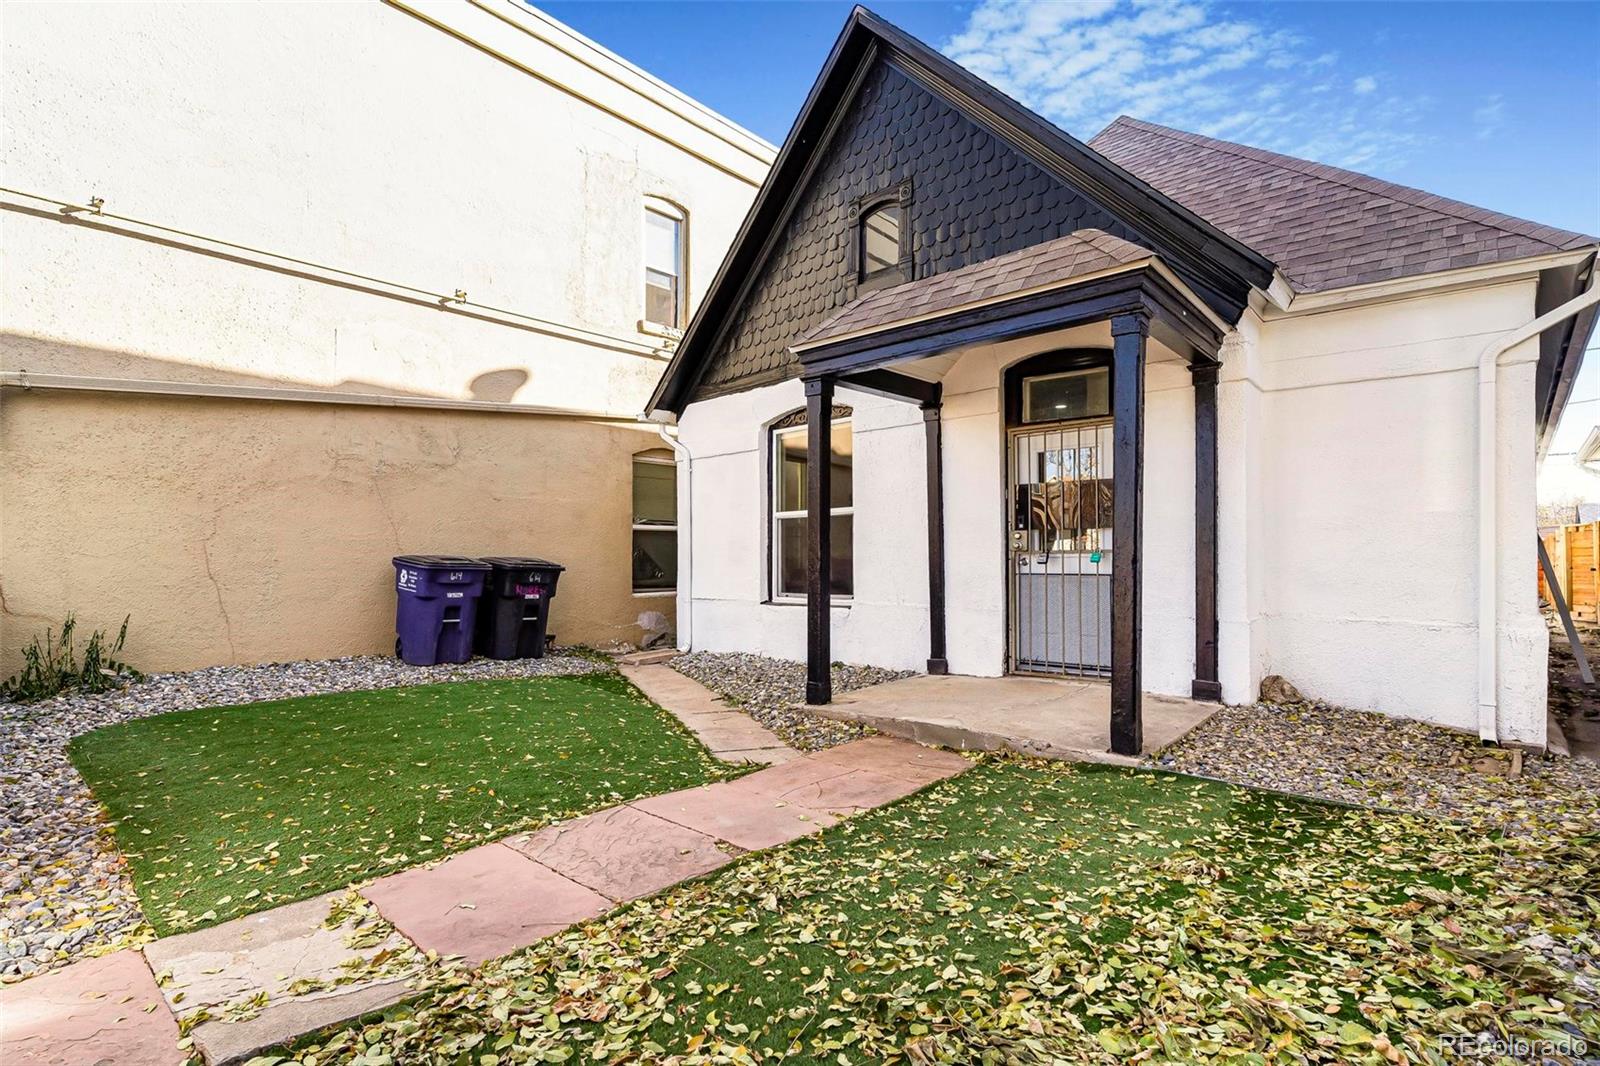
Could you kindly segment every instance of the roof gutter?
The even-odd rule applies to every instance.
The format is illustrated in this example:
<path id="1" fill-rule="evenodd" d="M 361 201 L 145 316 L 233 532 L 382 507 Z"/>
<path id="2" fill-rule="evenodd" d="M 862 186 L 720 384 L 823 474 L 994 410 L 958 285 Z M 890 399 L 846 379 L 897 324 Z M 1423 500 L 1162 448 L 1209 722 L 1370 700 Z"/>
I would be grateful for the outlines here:
<path id="1" fill-rule="evenodd" d="M 1478 361 L 1479 414 L 1478 419 L 1478 713 L 1480 738 L 1487 743 L 1498 743 L 1498 581 L 1497 564 L 1498 546 L 1497 401 L 1499 360 L 1510 350 L 1559 323 L 1600 303 L 1600 287 L 1592 277 L 1585 292 L 1491 342 L 1484 350 Z"/>

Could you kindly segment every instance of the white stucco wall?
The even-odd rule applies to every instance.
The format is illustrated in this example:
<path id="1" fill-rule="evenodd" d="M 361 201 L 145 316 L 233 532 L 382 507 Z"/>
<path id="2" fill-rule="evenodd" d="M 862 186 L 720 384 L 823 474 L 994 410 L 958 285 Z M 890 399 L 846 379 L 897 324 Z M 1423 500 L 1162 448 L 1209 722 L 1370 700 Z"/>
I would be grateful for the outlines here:
<path id="1" fill-rule="evenodd" d="M 1264 321 L 1251 312 L 1227 340 L 1219 389 L 1219 670 L 1226 702 L 1249 701 L 1268 672 L 1285 674 L 1312 697 L 1468 730 L 1476 730 L 1476 359 L 1489 339 L 1533 317 L 1534 282 L 1524 282 Z M 692 404 L 680 421 L 680 436 L 695 457 L 693 546 L 693 646 L 804 658 L 804 608 L 766 604 L 765 425 L 804 402 L 798 381 Z M 943 377 L 949 663 L 954 672 L 990 676 L 1002 672 L 1006 650 L 1004 430 L 1000 388 L 1004 366 L 1052 347 L 1110 345 L 1104 326 L 962 352 Z M 923 449 L 919 414 L 912 406 L 840 391 L 856 410 L 856 599 L 833 613 L 835 659 L 921 670 L 927 653 Z M 1193 392 L 1187 369 L 1153 343 L 1147 378 L 1143 622 L 1145 689 L 1187 695 L 1193 676 Z M 1533 363 L 1537 345 L 1530 341 L 1501 361 L 1498 430 L 1500 456 L 1499 694 L 1501 738 L 1537 744 L 1544 740 L 1546 636 L 1534 597 Z"/>
<path id="2" fill-rule="evenodd" d="M 693 543 L 680 543 L 680 568 L 692 566 L 692 646 L 698 650 L 745 651 L 803 660 L 806 644 L 804 606 L 767 602 L 767 426 L 805 402 L 798 380 L 692 404 L 680 420 L 679 437 L 693 455 L 693 498 L 679 503 L 693 509 Z M 1007 607 L 1005 443 L 1001 383 L 1004 368 L 1032 354 L 1060 347 L 1110 347 L 1109 331 L 1102 325 L 961 352 L 944 377 L 945 510 L 948 661 L 954 673 L 997 677 L 1005 668 Z M 928 651 L 925 456 L 921 412 L 913 405 L 840 389 L 837 400 L 854 408 L 855 594 L 850 606 L 833 609 L 833 658 L 915 671 L 925 668 Z M 1193 402 L 1188 372 L 1155 344 L 1147 378 L 1146 488 L 1144 610 L 1145 684 L 1148 691 L 1188 695 L 1193 675 Z"/>
<path id="3" fill-rule="evenodd" d="M 644 197 L 661 196 L 688 210 L 690 306 L 705 290 L 772 157 L 767 145 L 509 0 L 485 4 L 419 4 L 465 40 L 396 5 L 381 3 L 224 5 L 200 3 L 21 5 L 6 10 L 3 86 L 5 185 L 28 195 L 80 204 L 101 196 L 108 212 L 365 276 L 446 295 L 464 289 L 473 303 L 551 322 L 553 331 L 508 316 L 463 314 L 372 292 L 309 268 L 309 277 L 198 252 L 185 237 L 163 243 L 67 222 L 47 203 L 6 195 L 1 370 L 287 386 L 520 403 L 632 415 L 640 410 L 666 361 L 659 337 L 640 331 Z"/>
<path id="4" fill-rule="evenodd" d="M 1241 698 L 1243 657 L 1259 673 L 1283 673 L 1309 694 L 1334 702 L 1476 731 L 1477 357 L 1493 337 L 1533 318 L 1535 284 L 1532 280 L 1263 322 L 1230 370 L 1249 377 L 1230 386 L 1255 411 L 1245 431 L 1246 493 L 1254 488 L 1259 506 L 1248 506 L 1244 566 L 1253 579 L 1246 595 L 1256 606 L 1252 655 L 1230 657 L 1236 668 L 1224 695 Z M 1531 340 L 1503 358 L 1498 395 L 1499 494 L 1499 693 L 1501 738 L 1541 744 L 1544 739 L 1547 636 L 1535 599 L 1533 383 L 1537 344 Z M 1237 417 L 1224 423 L 1223 453 L 1240 448 Z"/>

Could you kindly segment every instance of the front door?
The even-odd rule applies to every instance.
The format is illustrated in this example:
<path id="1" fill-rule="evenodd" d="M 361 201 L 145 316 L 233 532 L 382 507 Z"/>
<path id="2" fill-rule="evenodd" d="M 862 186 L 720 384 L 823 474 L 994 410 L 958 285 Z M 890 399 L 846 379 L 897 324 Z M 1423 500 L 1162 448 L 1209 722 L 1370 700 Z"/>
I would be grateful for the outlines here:
<path id="1" fill-rule="evenodd" d="M 1008 555 L 1010 638 L 1010 666 L 1014 672 L 1058 675 L 1109 676 L 1111 667 L 1112 479 L 1112 423 L 1104 418 L 1029 425 L 1009 431 L 1008 474 L 1011 524 Z"/>

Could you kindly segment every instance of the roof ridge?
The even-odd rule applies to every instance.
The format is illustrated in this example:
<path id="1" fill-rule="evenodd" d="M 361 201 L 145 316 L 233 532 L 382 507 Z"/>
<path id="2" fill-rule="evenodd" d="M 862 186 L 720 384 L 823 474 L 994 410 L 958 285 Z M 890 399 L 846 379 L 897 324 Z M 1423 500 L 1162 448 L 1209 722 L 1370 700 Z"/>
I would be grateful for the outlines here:
<path id="1" fill-rule="evenodd" d="M 1153 123 L 1126 115 L 1120 115 L 1090 140 L 1090 145 L 1119 125 L 1133 128 L 1152 135 L 1198 146 L 1227 155 L 1249 159 L 1290 172 L 1310 176 L 1368 194 L 1384 196 L 1392 200 L 1477 224 L 1502 229 L 1547 245 L 1556 250 L 1564 250 L 1596 243 L 1596 237 L 1546 225 L 1356 171 Z M 1557 244 L 1548 235 L 1553 233 L 1569 239 Z"/>

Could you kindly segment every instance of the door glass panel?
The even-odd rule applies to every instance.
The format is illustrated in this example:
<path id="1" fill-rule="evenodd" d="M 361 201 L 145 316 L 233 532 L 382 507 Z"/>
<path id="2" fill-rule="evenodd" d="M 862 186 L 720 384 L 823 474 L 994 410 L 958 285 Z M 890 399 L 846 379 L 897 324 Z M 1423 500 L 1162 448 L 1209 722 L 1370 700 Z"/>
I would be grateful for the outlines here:
<path id="1" fill-rule="evenodd" d="M 1105 417 L 1110 413 L 1109 369 L 1095 368 L 1026 379 L 1023 383 L 1023 422 L 1029 423 Z"/>

